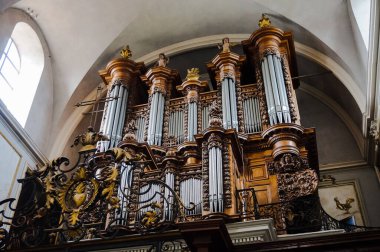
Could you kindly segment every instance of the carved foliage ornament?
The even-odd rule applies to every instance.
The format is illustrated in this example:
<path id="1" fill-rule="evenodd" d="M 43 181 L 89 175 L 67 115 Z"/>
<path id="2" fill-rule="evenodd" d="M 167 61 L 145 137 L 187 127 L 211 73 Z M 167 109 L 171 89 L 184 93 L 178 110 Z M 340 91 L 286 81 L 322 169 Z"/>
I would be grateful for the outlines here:
<path id="1" fill-rule="evenodd" d="M 274 175 L 280 173 L 293 173 L 299 171 L 304 170 L 308 168 L 308 164 L 307 160 L 303 159 L 298 156 L 295 156 L 291 154 L 283 154 L 279 160 L 270 162 L 268 165 L 268 169 L 271 175 Z"/>
<path id="2" fill-rule="evenodd" d="M 87 130 L 84 134 L 79 135 L 75 137 L 73 145 L 70 147 L 76 146 L 80 144 L 82 145 L 81 150 L 80 148 L 79 152 L 82 152 L 94 150 L 96 149 L 96 145 L 98 141 L 107 140 L 109 139 L 101 133 L 95 132 L 92 126 L 89 126 Z"/>
<path id="3" fill-rule="evenodd" d="M 310 169 L 306 169 L 306 170 L 293 173 L 286 173 L 277 175 L 278 182 L 278 186 L 280 199 L 284 201 L 288 201 L 294 199 L 314 193 L 317 189 L 319 180 L 318 181 L 318 176 L 315 171 Z"/>

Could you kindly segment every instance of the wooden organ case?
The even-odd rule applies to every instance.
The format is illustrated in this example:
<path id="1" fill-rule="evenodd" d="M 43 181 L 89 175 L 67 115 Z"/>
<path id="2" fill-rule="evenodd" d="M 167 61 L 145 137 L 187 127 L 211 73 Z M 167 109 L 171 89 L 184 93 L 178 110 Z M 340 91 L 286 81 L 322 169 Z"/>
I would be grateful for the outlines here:
<path id="1" fill-rule="evenodd" d="M 311 128 L 306 129 L 301 126 L 295 93 L 298 83 L 291 79 L 297 73 L 292 35 L 270 25 L 269 21 L 263 19 L 258 30 L 242 43 L 245 55 L 239 55 L 231 51 L 228 37 L 223 39 L 222 50 L 206 65 L 215 85 L 215 90 L 209 90 L 207 82 L 199 80 L 199 69 L 189 69 L 186 79 L 182 82 L 177 71 L 167 66 L 167 58 L 162 53 L 155 67 L 145 70 L 144 63 L 136 63 L 127 57 L 113 60 L 100 73 L 109 90 L 108 96 L 119 97 L 106 106 L 101 128 L 108 140 L 98 142 L 98 150 L 103 151 L 116 147 L 135 153 L 142 153 L 150 163 L 141 176 L 125 179 L 121 170 L 119 183 L 127 183 L 140 193 L 134 199 L 151 204 L 159 203 L 163 208 L 163 218 L 173 220 L 171 204 L 176 193 L 179 197 L 187 220 L 194 221 L 217 216 L 232 220 L 253 219 L 258 215 L 266 217 L 268 206 L 278 203 L 287 204 L 287 208 L 280 207 L 271 217 L 276 219 L 276 227 L 279 233 L 296 232 L 302 223 L 295 224 L 289 220 L 302 213 L 319 210 L 312 204 L 317 194 L 318 176 L 318 158 L 316 149 L 315 130 Z M 147 90 L 148 103 L 142 105 L 139 98 L 141 90 Z M 145 211 L 152 210 L 152 206 L 126 218 L 141 218 Z M 255 79 L 255 83 L 241 83 L 243 68 L 246 79 Z M 170 187 L 172 192 L 158 183 L 148 184 L 152 180 L 161 181 Z M 248 196 L 248 190 L 254 188 L 254 195 Z M 127 203 L 121 200 L 121 213 Z M 122 140 L 123 126 L 126 126 L 126 133 Z"/>

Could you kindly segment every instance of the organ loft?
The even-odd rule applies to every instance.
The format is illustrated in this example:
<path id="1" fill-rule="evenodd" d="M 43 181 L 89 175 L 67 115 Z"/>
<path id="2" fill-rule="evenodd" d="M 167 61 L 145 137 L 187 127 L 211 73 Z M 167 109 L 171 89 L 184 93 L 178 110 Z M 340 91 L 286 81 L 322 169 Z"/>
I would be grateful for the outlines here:
<path id="1" fill-rule="evenodd" d="M 239 244 L 227 226 L 235 225 L 242 230 L 251 230 L 258 221 L 269 219 L 278 235 L 318 231 L 324 228 L 318 196 L 318 155 L 316 145 L 315 128 L 305 128 L 301 125 L 295 90 L 300 84 L 291 78 L 297 75 L 293 35 L 271 25 L 269 19 L 264 16 L 259 23 L 259 28 L 241 43 L 244 56 L 233 52 L 228 38 L 223 39 L 219 53 L 207 63 L 210 82 L 202 80 L 198 68 L 189 68 L 183 81 L 176 69 L 171 68 L 168 57 L 160 53 L 157 63 L 148 69 L 143 62 L 132 61 L 129 46 L 122 50 L 121 57 L 112 60 L 99 73 L 107 89 L 104 111 L 99 129 L 89 128 L 87 132 L 77 137 L 74 144 L 79 146 L 79 158 L 76 164 L 63 157 L 59 158 L 29 174 L 23 181 L 23 191 L 19 199 L 25 201 L 32 187 L 40 197 L 29 212 L 20 207 L 14 213 L 14 218 L 23 216 L 29 220 L 5 230 L 7 234 L 5 243 L 8 248 L 25 248 L 34 243 L 55 246 L 70 242 L 91 240 L 95 241 L 142 234 L 139 246 L 151 239 L 167 241 L 182 241 L 182 247 L 192 251 L 228 251 Z"/>

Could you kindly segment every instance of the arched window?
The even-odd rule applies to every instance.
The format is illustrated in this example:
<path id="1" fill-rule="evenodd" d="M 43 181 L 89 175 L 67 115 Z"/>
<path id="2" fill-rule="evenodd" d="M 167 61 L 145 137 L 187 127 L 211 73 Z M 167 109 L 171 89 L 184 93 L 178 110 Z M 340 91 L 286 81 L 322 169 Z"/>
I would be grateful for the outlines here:
<path id="1" fill-rule="evenodd" d="M 44 56 L 42 46 L 37 34 L 35 32 L 29 25 L 23 22 L 17 23 L 5 48 L 1 55 L 0 62 L 0 98 L 7 108 L 22 126 L 24 127 L 32 104 L 35 93 L 41 77 L 44 65 Z"/>

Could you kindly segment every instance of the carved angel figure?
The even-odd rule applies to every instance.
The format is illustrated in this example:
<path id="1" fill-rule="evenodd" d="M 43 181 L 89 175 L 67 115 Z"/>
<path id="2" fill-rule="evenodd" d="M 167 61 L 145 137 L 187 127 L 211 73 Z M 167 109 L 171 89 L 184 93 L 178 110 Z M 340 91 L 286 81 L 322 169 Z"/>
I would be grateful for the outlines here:
<path id="1" fill-rule="evenodd" d="M 160 52 L 159 57 L 158 61 L 157 61 L 155 66 L 159 66 L 166 67 L 166 66 L 169 62 L 169 58 L 163 53 L 161 53 Z"/>
<path id="2" fill-rule="evenodd" d="M 210 117 L 213 118 L 220 118 L 221 113 L 221 109 L 216 101 L 213 101 L 210 107 L 209 114 Z"/>
<path id="3" fill-rule="evenodd" d="M 223 53 L 232 51 L 230 49 L 230 48 L 236 45 L 238 45 L 238 43 L 234 43 L 229 41 L 231 40 L 227 37 L 226 37 L 222 39 L 222 43 L 220 44 L 218 43 L 217 45 L 220 50 L 221 48 Z"/>

